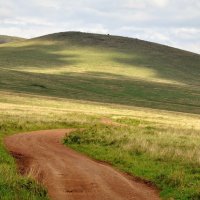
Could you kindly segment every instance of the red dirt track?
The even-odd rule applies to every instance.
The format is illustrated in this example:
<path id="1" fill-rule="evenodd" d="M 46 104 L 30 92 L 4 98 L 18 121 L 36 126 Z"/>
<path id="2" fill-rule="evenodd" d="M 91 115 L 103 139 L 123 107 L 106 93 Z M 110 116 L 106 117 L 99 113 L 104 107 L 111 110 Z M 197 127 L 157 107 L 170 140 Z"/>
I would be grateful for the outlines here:
<path id="1" fill-rule="evenodd" d="M 47 189 L 50 198 L 54 200 L 156 200 L 160 199 L 156 189 L 142 182 L 135 181 L 128 176 L 112 168 L 111 166 L 97 162 L 61 144 L 62 137 L 74 130 L 66 129 L 59 130 L 55 130 L 37 131 L 29 133 L 18 134 L 5 138 L 5 145 L 11 153 L 16 159 L 18 166 L 20 172 L 25 175 L 29 174 L 44 185 Z"/>

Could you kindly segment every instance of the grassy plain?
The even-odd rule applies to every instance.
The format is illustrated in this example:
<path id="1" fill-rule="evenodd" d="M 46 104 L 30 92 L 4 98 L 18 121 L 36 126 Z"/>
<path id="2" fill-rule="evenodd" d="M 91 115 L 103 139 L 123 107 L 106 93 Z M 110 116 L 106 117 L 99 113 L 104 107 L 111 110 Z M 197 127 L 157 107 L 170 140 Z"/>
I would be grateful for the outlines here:
<path id="1" fill-rule="evenodd" d="M 161 190 L 162 197 L 168 199 L 173 197 L 175 199 L 198 199 L 200 179 L 199 175 L 200 165 L 199 155 L 200 135 L 200 126 L 199 122 L 200 118 L 198 115 L 156 110 L 145 108 L 138 108 L 109 104 L 102 104 L 98 105 L 92 102 L 72 101 L 57 98 L 36 96 L 8 93 L 3 92 L 0 99 L 0 106 L 1 110 L 0 115 L 1 151 L 0 173 L 1 178 L 0 193 L 5 195 L 3 199 L 13 199 L 13 194 L 17 197 L 15 199 L 45 199 L 45 191 L 36 185 L 29 179 L 28 180 L 17 175 L 13 159 L 9 155 L 5 150 L 2 144 L 2 140 L 4 136 L 18 132 L 22 132 L 31 130 L 74 127 L 79 130 L 74 133 L 68 138 L 65 139 L 65 143 L 75 149 L 98 159 L 109 162 L 120 169 L 149 181 L 157 185 Z M 107 118 L 124 126 L 117 127 L 110 125 L 102 125 L 101 118 Z M 85 131 L 79 131 L 80 128 L 85 128 Z"/>
<path id="2" fill-rule="evenodd" d="M 162 197 L 168 199 L 200 199 L 200 169 L 200 91 L 199 87 L 200 67 L 200 55 L 160 45 L 127 38 L 99 35 L 95 35 L 69 32 L 57 34 L 20 42 L 0 45 L 0 178 L 0 199 L 5 200 L 48 199 L 46 192 L 42 187 L 29 178 L 22 177 L 18 174 L 13 160 L 3 146 L 3 138 L 8 135 L 16 133 L 41 129 L 62 128 L 73 127 L 79 129 L 69 137 L 64 140 L 66 144 L 77 150 L 87 154 L 97 159 L 106 161 L 123 170 L 136 176 L 150 181 L 159 187 Z M 118 127 L 101 123 L 103 117 L 124 125 Z M 81 132 L 79 128 L 86 128 Z"/>

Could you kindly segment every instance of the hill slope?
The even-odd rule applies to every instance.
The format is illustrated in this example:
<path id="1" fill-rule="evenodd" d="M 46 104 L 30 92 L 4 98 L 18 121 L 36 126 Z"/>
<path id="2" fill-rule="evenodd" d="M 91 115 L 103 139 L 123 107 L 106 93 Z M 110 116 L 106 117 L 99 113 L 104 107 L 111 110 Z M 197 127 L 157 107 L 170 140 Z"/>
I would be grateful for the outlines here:
<path id="1" fill-rule="evenodd" d="M 48 199 L 46 191 L 32 180 L 22 177 L 17 173 L 15 163 L 6 150 L 3 142 L 6 136 L 16 133 L 38 130 L 75 128 L 77 130 L 64 139 L 65 144 L 96 159 L 109 162 L 119 169 L 153 183 L 161 190 L 160 195 L 165 199 L 199 199 L 200 195 L 199 187 L 200 183 L 200 122 L 200 90 L 199 86 L 200 60 L 200 55 L 161 45 L 135 39 L 105 35 L 72 32 L 54 34 L 15 43 L 0 44 L 0 178 L 0 193 L 3 200 L 14 199 L 36 199 L 41 200 Z M 31 170 L 33 174 L 38 175 L 38 171 Z M 24 162 L 22 154 L 18 157 Z M 171 110 L 183 112 L 171 112 Z M 29 144 L 23 144 L 30 148 Z"/>
<path id="2" fill-rule="evenodd" d="M 115 36 L 93 34 L 74 32 L 61 33 L 53 34 L 17 43 L 1 45 L 0 50 L 0 89 L 5 91 L 19 92 L 58 97 L 75 100 L 85 100 L 102 103 L 110 103 L 172 110 L 185 112 L 200 113 L 200 55 L 165 46 L 140 40 Z"/>
<path id="3" fill-rule="evenodd" d="M 24 38 L 10 36 L 2 35 L 0 35 L 0 44 L 8 43 L 11 42 L 15 42 L 24 40 Z"/>

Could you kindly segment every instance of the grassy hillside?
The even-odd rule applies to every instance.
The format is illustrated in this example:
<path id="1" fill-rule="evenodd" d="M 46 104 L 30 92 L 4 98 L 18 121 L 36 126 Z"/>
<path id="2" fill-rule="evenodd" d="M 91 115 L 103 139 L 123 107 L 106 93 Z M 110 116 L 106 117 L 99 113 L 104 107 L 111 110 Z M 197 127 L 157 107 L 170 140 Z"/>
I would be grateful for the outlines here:
<path id="1" fill-rule="evenodd" d="M 11 42 L 15 42 L 25 40 L 24 38 L 10 36 L 2 35 L 0 35 L 0 44 L 8 43 Z"/>
<path id="2" fill-rule="evenodd" d="M 196 200 L 200 199 L 200 192 L 199 188 L 200 182 L 200 103 L 200 55 L 156 44 L 134 39 L 105 35 L 90 34 L 74 32 L 69 32 L 49 35 L 16 43 L 0 44 L 0 178 L 0 199 L 5 200 L 32 200 L 49 199 L 45 191 L 31 179 L 22 177 L 18 174 L 13 160 L 3 146 L 3 138 L 8 135 L 32 130 L 73 127 L 79 129 L 68 138 L 65 138 L 64 143 L 79 151 L 87 154 L 95 158 L 109 162 L 119 169 L 152 182 L 160 189 L 162 198 L 167 199 Z M 116 123 L 123 125 L 116 127 Z"/>
<path id="3" fill-rule="evenodd" d="M 134 106 L 148 107 L 194 113 L 200 113 L 200 83 L 199 79 L 200 75 L 200 55 L 168 47 L 135 39 L 102 35 L 71 32 L 50 35 L 18 43 L 7 44 L 0 46 L 0 89 L 5 91 L 23 92 L 52 97 L 61 97 L 66 99 L 85 100 L 102 103 L 113 103 Z"/>

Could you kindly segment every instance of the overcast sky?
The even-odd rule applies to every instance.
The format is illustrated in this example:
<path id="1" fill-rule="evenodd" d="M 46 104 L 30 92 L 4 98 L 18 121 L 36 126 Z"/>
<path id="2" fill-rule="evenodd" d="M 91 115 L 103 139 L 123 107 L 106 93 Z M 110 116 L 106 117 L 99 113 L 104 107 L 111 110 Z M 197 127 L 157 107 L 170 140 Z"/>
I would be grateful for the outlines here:
<path id="1" fill-rule="evenodd" d="M 55 32 L 68 31 L 80 31 L 100 33 L 107 33 L 117 35 L 128 36 L 141 39 L 160 43 L 200 53 L 200 0 L 0 0 L 0 34 L 19 36 L 29 38 Z"/>

